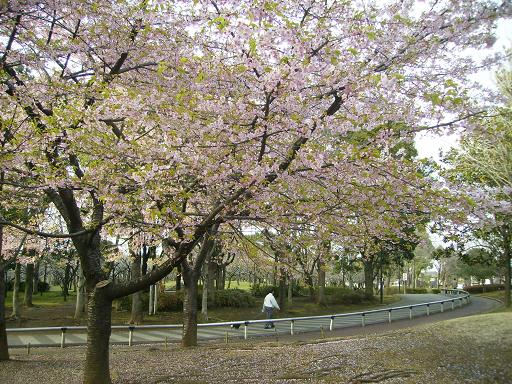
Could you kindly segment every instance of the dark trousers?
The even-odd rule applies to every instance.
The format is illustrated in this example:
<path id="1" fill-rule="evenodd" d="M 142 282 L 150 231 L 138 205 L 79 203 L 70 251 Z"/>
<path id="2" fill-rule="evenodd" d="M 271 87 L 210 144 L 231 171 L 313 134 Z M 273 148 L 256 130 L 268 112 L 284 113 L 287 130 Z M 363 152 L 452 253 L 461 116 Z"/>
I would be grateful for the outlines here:
<path id="1" fill-rule="evenodd" d="M 267 320 L 268 319 L 272 319 L 273 307 L 269 307 L 265 306 L 265 311 Z M 265 324 L 265 328 L 274 328 L 274 326 L 273 322 L 269 321 L 266 323 Z"/>

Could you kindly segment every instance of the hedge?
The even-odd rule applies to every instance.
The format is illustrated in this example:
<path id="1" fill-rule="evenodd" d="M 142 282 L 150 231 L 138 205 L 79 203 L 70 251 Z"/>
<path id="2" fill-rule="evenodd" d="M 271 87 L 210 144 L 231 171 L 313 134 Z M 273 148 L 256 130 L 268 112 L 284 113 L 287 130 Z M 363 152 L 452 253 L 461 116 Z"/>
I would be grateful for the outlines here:
<path id="1" fill-rule="evenodd" d="M 47 292 L 51 289 L 49 284 L 39 280 L 38 285 L 38 291 L 41 292 Z M 9 291 L 13 291 L 14 283 L 12 280 L 7 282 L 6 286 L 6 290 Z M 25 281 L 21 281 L 20 284 L 20 292 L 24 292 L 25 290 Z"/>
<path id="2" fill-rule="evenodd" d="M 480 293 L 504 290 L 505 288 L 504 284 L 490 284 L 486 285 L 482 285 L 464 286 L 463 290 L 467 291 L 469 293 Z"/>
<path id="3" fill-rule="evenodd" d="M 371 295 L 367 295 L 365 291 L 361 290 L 354 290 L 346 288 L 336 287 L 329 287 L 326 290 L 326 296 L 327 301 L 331 304 L 342 304 L 346 305 L 355 304 L 359 304 L 373 301 L 374 297 Z"/>

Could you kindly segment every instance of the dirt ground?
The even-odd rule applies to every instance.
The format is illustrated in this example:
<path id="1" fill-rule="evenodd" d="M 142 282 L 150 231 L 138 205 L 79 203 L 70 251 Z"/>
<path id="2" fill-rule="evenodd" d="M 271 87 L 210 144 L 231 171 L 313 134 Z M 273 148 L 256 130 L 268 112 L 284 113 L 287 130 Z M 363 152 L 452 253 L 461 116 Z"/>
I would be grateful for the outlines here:
<path id="1" fill-rule="evenodd" d="M 468 383 L 512 383 L 512 311 L 466 317 L 373 335 L 315 341 L 257 340 L 228 344 L 218 343 L 207 343 L 188 350 L 172 344 L 167 350 L 164 345 L 140 346 L 133 347 L 113 346 L 111 352 L 111 375 L 114 383 L 293 383 Z M 57 348 L 34 348 L 29 356 L 24 348 L 11 350 L 12 361 L 0 363 L 0 383 L 80 383 L 85 347 L 75 347 L 62 350 Z"/>

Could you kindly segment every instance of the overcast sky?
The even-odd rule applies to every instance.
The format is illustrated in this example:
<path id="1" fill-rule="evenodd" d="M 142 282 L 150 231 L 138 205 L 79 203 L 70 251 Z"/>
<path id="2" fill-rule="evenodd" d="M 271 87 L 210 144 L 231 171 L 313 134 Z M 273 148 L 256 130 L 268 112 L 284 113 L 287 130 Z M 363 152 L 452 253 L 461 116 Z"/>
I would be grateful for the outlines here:
<path id="1" fill-rule="evenodd" d="M 416 147 L 420 157 L 433 158 L 435 161 L 440 159 L 439 153 L 442 151 L 445 152 L 457 144 L 458 134 L 442 135 L 435 135 L 431 133 L 426 134 L 424 133 L 416 136 Z M 512 48 L 512 20 L 501 20 L 498 24 L 496 34 L 497 40 L 492 49 L 496 51 L 502 51 Z M 495 76 L 495 69 L 484 71 L 478 74 L 477 81 L 483 85 L 495 89 L 497 88 Z"/>

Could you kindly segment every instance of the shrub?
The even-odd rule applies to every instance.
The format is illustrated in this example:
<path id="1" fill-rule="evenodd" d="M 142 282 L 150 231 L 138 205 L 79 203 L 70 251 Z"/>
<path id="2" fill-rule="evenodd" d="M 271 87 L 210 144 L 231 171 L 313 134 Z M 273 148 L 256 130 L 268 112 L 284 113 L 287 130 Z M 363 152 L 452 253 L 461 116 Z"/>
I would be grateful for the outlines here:
<path id="1" fill-rule="evenodd" d="M 438 294 L 442 291 L 440 289 L 434 288 L 430 290 L 432 291 L 431 292 L 434 294 Z"/>
<path id="2" fill-rule="evenodd" d="M 251 287 L 251 292 L 254 297 L 264 297 L 270 292 L 273 290 L 276 294 L 278 291 L 278 287 L 271 285 L 262 285 L 256 284 Z"/>
<path id="3" fill-rule="evenodd" d="M 489 284 L 487 285 L 482 285 L 466 286 L 462 289 L 470 293 L 480 293 L 504 290 L 505 287 L 504 284 Z"/>
<path id="4" fill-rule="evenodd" d="M 385 287 L 384 290 L 385 294 L 388 295 L 392 295 L 399 294 L 403 292 L 403 286 L 400 287 L 400 292 L 398 288 L 399 287 L 394 287 L 395 286 L 391 287 Z"/>
<path id="5" fill-rule="evenodd" d="M 38 291 L 41 292 L 47 292 L 51 289 L 49 284 L 39 280 L 38 285 Z M 14 282 L 15 281 L 11 280 L 7 282 L 6 286 L 6 290 L 9 291 L 13 291 L 14 286 Z M 25 290 L 25 281 L 21 281 L 20 284 L 20 292 L 24 292 Z"/>
<path id="6" fill-rule="evenodd" d="M 406 293 L 409 294 L 424 294 L 428 293 L 428 292 L 427 288 L 406 288 Z"/>
<path id="7" fill-rule="evenodd" d="M 216 291 L 215 295 L 215 299 L 213 304 L 217 307 L 251 307 L 255 305 L 255 300 L 254 296 L 250 293 L 239 289 L 230 289 L 224 290 Z"/>
<path id="8" fill-rule="evenodd" d="M 248 292 L 238 289 L 230 289 L 226 290 L 215 291 L 215 300 L 208 303 L 208 307 L 250 307 L 255 305 L 255 298 Z M 179 292 L 165 293 L 160 295 L 158 301 L 158 309 L 161 311 L 183 311 L 184 291 L 177 291 Z M 202 296 L 202 292 L 198 291 L 198 305 L 201 306 Z"/>
<path id="9" fill-rule="evenodd" d="M 130 295 L 114 300 L 113 305 L 113 306 L 116 310 L 120 310 L 131 311 L 132 306 L 132 302 L 131 295 Z M 147 292 L 142 292 L 141 299 L 142 297 L 142 307 L 146 310 L 148 309 L 149 303 L 149 296 Z"/>
<path id="10" fill-rule="evenodd" d="M 353 304 L 359 304 L 373 301 L 373 296 L 365 294 L 365 291 L 359 290 L 353 290 L 345 288 L 336 288 L 338 289 L 329 290 L 330 294 L 327 299 L 330 304 L 342 304 L 346 305 Z"/>
<path id="11" fill-rule="evenodd" d="M 166 292 L 159 295 L 158 302 L 158 311 L 183 311 L 184 291 L 178 291 L 176 292 Z M 198 305 L 200 305 L 202 298 L 201 292 L 198 292 Z"/>

